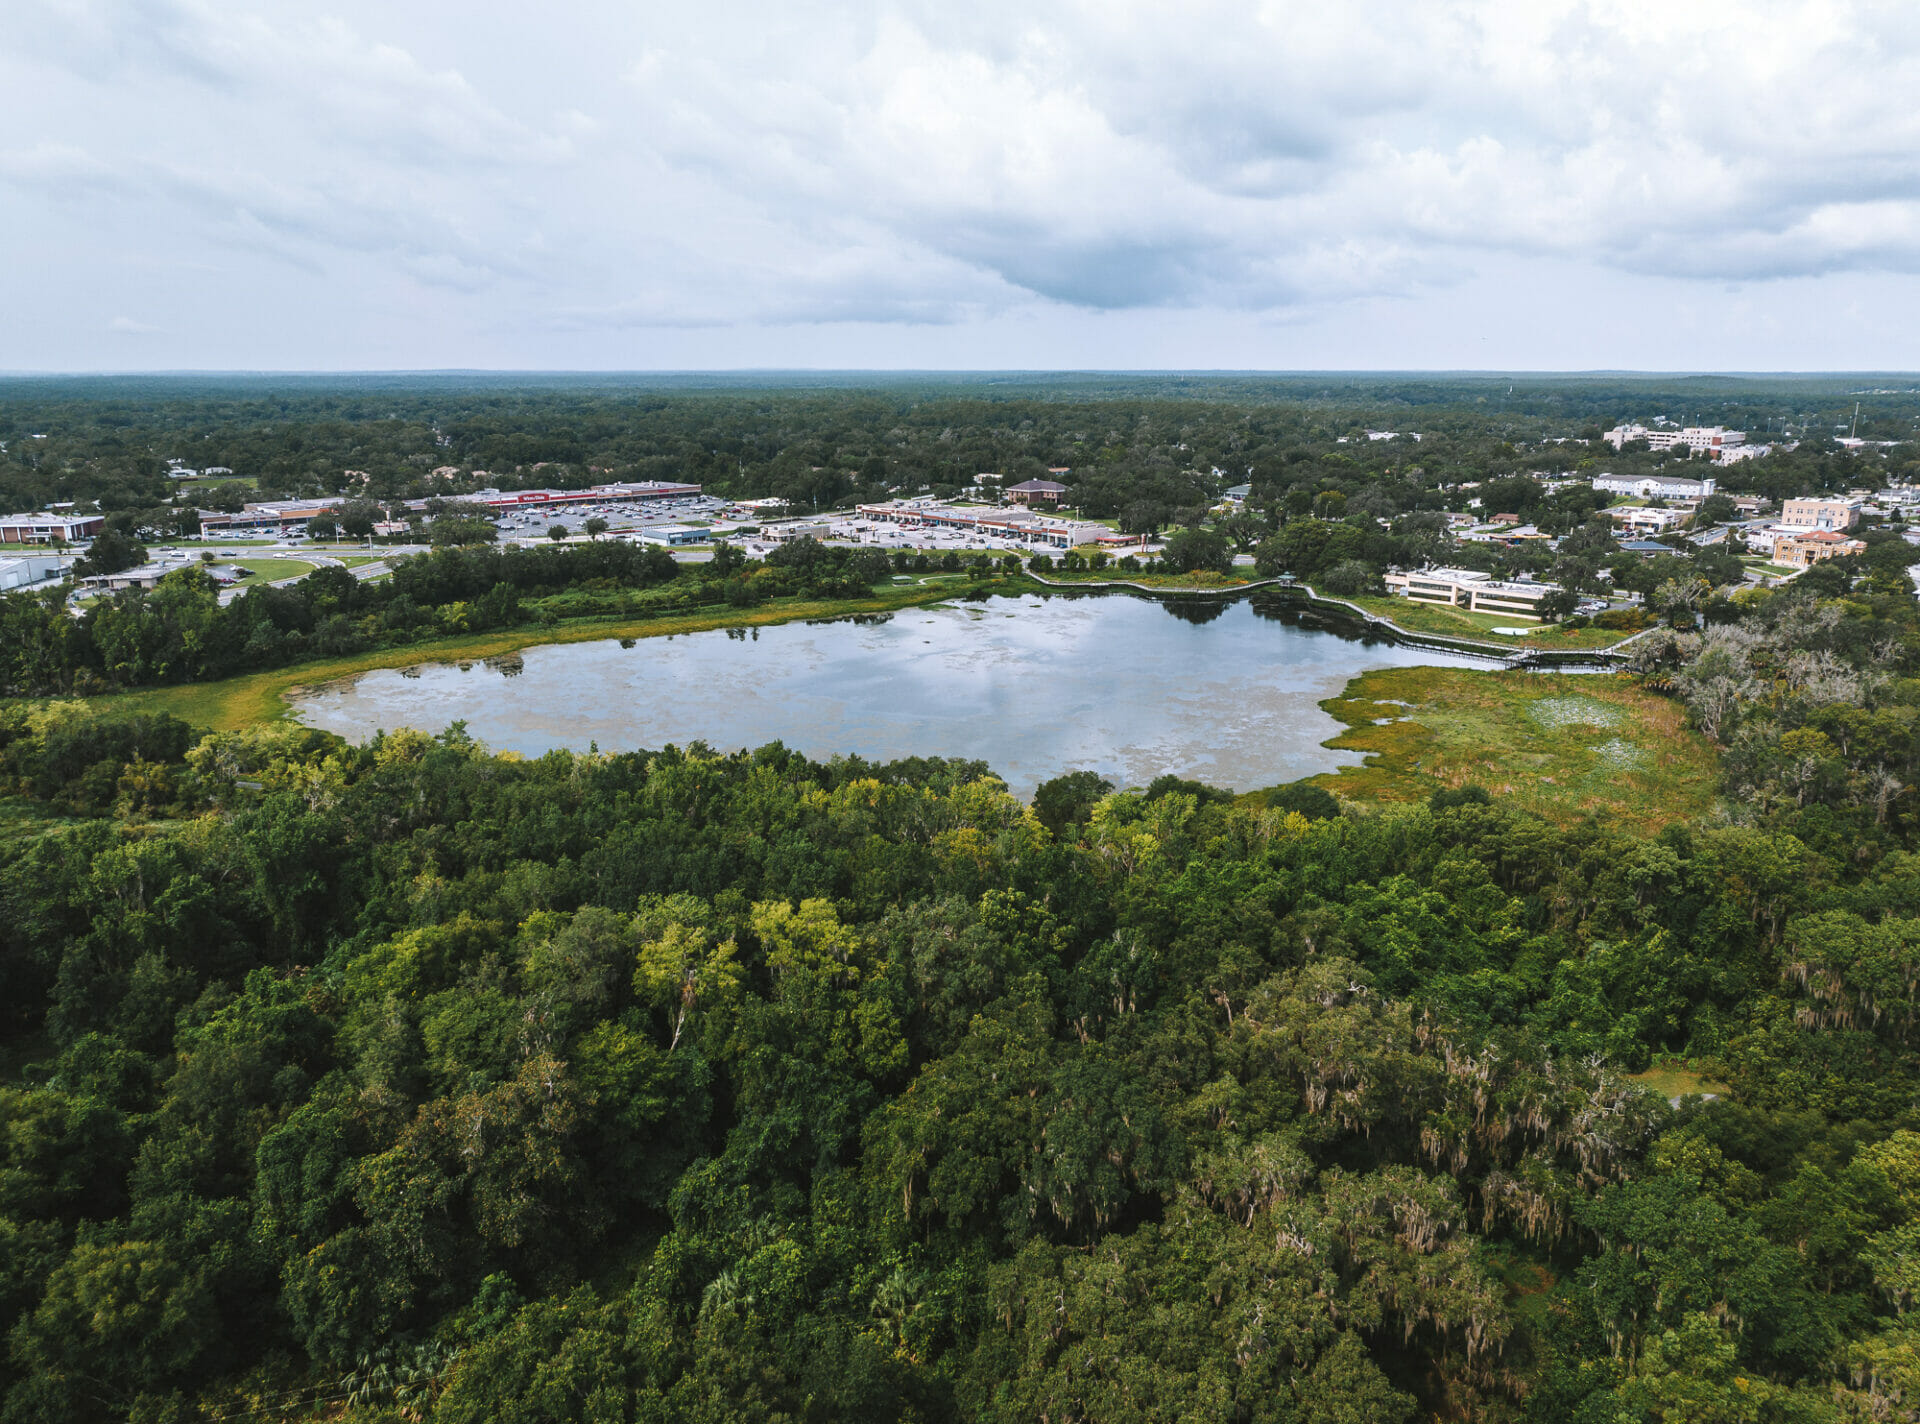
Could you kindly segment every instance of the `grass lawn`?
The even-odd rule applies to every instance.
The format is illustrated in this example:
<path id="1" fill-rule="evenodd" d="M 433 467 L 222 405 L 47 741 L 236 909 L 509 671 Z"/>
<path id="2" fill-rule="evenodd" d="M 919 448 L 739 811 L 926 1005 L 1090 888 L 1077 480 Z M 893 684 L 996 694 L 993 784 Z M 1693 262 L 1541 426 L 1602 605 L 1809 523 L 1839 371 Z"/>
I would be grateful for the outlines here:
<path id="1" fill-rule="evenodd" d="M 1410 631 L 1451 635 L 1499 645 L 1505 650 L 1516 651 L 1524 647 L 1557 650 L 1590 650 L 1608 647 L 1630 635 L 1597 628 L 1568 628 L 1562 625 L 1539 626 L 1536 620 L 1515 615 L 1475 612 L 1403 598 L 1389 597 L 1359 597 L 1347 600 Z M 1501 627 L 1538 627 L 1538 631 L 1523 635 L 1498 635 L 1490 630 Z"/>
<path id="2" fill-rule="evenodd" d="M 288 558 L 269 558 L 245 557 L 234 561 L 253 571 L 252 577 L 240 581 L 242 586 L 250 587 L 307 574 L 314 570 L 315 565 L 308 561 Z"/>
<path id="3" fill-rule="evenodd" d="M 1502 801 L 1564 824 L 1588 816 L 1646 832 L 1706 814 L 1714 799 L 1717 768 L 1713 747 L 1685 726 L 1680 705 L 1639 689 L 1625 676 L 1492 672 L 1454 668 L 1414 667 L 1368 672 L 1350 683 L 1341 695 L 1320 704 L 1348 728 L 1326 745 L 1368 754 L 1364 764 L 1314 778 L 1315 783 L 1352 802 L 1385 803 L 1423 800 L 1438 788 L 1477 784 Z"/>
<path id="4" fill-rule="evenodd" d="M 79 823 L 78 821 L 51 814 L 44 806 L 39 806 L 23 798 L 11 798 L 0 802 L 0 844 L 14 843 L 38 837 L 48 831 Z"/>
<path id="5" fill-rule="evenodd" d="M 359 567 L 366 564 L 380 562 L 384 556 L 363 554 L 355 555 L 333 555 L 342 566 L 349 568 Z"/>
<path id="6" fill-rule="evenodd" d="M 1259 579 L 1236 575 L 1224 576 L 1208 571 L 1181 574 L 1132 572 L 1110 566 L 1106 569 L 1070 571 L 1044 570 L 1044 577 L 1053 583 L 1098 585 L 1106 583 L 1125 582 L 1149 588 L 1176 590 L 1229 590 L 1243 587 Z"/>
<path id="7" fill-rule="evenodd" d="M 886 611 L 940 601 L 952 593 L 948 577 L 923 586 L 899 587 L 861 600 L 777 600 L 753 610 L 718 608 L 646 619 L 601 618 L 572 620 L 553 627 L 532 627 L 440 639 L 338 659 L 325 660 L 213 682 L 141 690 L 89 699 L 88 705 L 103 712 L 167 712 L 199 727 L 227 731 L 288 716 L 288 691 L 380 668 L 501 656 L 530 646 L 629 637 L 648 637 Z"/>
<path id="8" fill-rule="evenodd" d="M 1680 1062 L 1664 1062 L 1656 1064 L 1644 1072 L 1628 1075 L 1631 1080 L 1670 1099 L 1691 1095 L 1714 1094 L 1724 1096 L 1730 1091 L 1727 1085 L 1713 1080 Z"/>

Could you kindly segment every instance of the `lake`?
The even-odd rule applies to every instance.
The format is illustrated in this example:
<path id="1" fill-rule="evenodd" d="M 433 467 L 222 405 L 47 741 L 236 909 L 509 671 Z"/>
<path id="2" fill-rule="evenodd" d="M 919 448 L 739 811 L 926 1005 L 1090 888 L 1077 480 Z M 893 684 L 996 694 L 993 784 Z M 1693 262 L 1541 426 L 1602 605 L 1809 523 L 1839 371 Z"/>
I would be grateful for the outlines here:
<path id="1" fill-rule="evenodd" d="M 291 698 L 299 721 L 355 739 L 404 726 L 437 731 L 459 720 L 489 748 L 535 755 L 552 748 L 626 750 L 702 741 L 723 752 L 779 741 L 816 759 L 852 753 L 877 761 L 916 755 L 982 758 L 1021 796 L 1063 770 L 1090 769 L 1125 787 L 1168 772 L 1239 791 L 1272 785 L 1357 762 L 1360 757 L 1320 746 L 1341 727 L 1317 705 L 1365 670 L 1408 665 L 1467 664 L 1467 659 L 1305 627 L 1278 599 L 1159 603 L 1130 596 L 1027 596 L 904 610 L 884 617 L 718 630 L 674 636 L 536 646 L 503 659 L 380 670 L 306 690 Z"/>

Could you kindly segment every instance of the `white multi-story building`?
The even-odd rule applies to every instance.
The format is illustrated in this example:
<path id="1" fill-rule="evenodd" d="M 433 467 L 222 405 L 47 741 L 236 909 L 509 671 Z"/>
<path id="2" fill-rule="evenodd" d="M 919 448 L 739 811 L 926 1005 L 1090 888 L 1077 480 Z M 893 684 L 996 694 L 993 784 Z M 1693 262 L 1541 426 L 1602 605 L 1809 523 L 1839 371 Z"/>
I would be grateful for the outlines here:
<path id="1" fill-rule="evenodd" d="M 1622 476 L 1603 474 L 1592 479 L 1592 488 L 1600 492 L 1644 498 L 1703 499 L 1715 492 L 1716 482 L 1712 479 L 1694 479 L 1664 476 Z"/>
<path id="2" fill-rule="evenodd" d="M 1711 458 L 1721 458 L 1724 451 L 1745 444 L 1745 432 L 1730 430 L 1723 427 L 1696 427 L 1656 429 L 1640 425 L 1622 425 L 1605 432 L 1603 438 L 1617 451 L 1630 441 L 1645 440 L 1651 449 L 1662 450 L 1683 446 L 1693 453 L 1705 453 Z"/>
<path id="3" fill-rule="evenodd" d="M 1548 583 L 1524 583 L 1500 581 L 1483 572 L 1453 568 L 1435 568 L 1409 573 L 1388 572 L 1384 579 L 1389 591 L 1414 601 L 1445 604 L 1467 610 L 1538 617 L 1537 606 L 1542 599 L 1561 590 L 1559 585 Z"/>

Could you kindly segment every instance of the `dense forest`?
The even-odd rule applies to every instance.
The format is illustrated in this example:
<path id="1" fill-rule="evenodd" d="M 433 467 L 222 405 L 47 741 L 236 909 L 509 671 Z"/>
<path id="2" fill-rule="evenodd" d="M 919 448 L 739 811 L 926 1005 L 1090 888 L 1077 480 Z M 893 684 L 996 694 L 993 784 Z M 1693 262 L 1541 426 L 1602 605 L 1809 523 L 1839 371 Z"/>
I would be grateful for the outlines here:
<path id="1" fill-rule="evenodd" d="M 1782 802 L 1765 825 L 1680 828 L 1654 839 L 1515 816 L 1468 790 L 1366 815 L 1246 807 L 1190 784 L 1112 795 L 1083 774 L 1018 803 L 978 764 L 815 764 L 781 750 L 496 758 L 451 733 L 394 735 L 357 748 L 297 728 L 198 737 L 170 718 L 101 718 L 59 707 L 8 723 L 5 774 L 48 829 L 9 840 L 0 872 L 8 1085 L 0 1090 L 8 1420 L 287 1417 L 349 1398 L 364 1418 L 571 1419 L 1810 1419 L 1906 1417 L 1919 1356 L 1906 1319 L 1920 1183 L 1914 1032 L 1920 883 L 1895 833 L 1822 851 L 1831 820 Z M 1673 1050 L 1714 1061 L 1731 1100 L 1677 1104 L 1622 1076 Z"/>
<path id="2" fill-rule="evenodd" d="M 1344 802 L 1314 783 L 1240 794 L 1170 777 L 1122 790 L 1074 771 L 1020 801 L 980 762 L 809 760 L 777 744 L 494 755 L 457 727 L 349 743 L 289 724 L 213 732 L 114 693 L 519 623 L 867 595 L 894 565 L 801 540 L 775 557 L 691 569 L 629 544 L 440 548 L 367 585 L 334 570 L 221 605 L 193 570 L 73 616 L 42 598 L 0 598 L 0 1123 L 0 1421 L 1158 1421 L 1838 1424 L 1920 1419 L 1920 965 L 1920 608 L 1899 529 L 1874 527 L 1866 549 L 1774 588 L 1736 587 L 1709 552 L 1618 564 L 1660 624 L 1634 643 L 1632 675 L 1718 750 L 1721 790 L 1712 815 L 1662 830 L 1522 813 L 1470 780 L 1404 802 Z M 1439 534 L 1418 521 L 1461 482 L 1565 535 L 1556 558 L 1614 565 L 1588 494 L 1511 474 L 1667 463 L 1593 448 L 1593 426 L 1662 411 L 1751 424 L 1879 422 L 1874 439 L 1904 439 L 1916 401 L 1828 384 L 1440 381 L 1092 379 L 790 387 L 352 383 L 11 383 L 0 392 L 7 488 L 24 505 L 64 494 L 138 513 L 172 457 L 272 482 L 290 437 L 404 485 L 411 455 L 556 482 L 602 468 L 680 476 L 709 437 L 747 494 L 790 471 L 839 476 L 824 498 L 996 469 L 1069 467 L 1082 492 L 1179 508 L 1250 479 L 1251 509 L 1203 526 L 1270 565 L 1370 570 Z M 1814 437 L 1742 470 L 1790 495 L 1911 475 L 1912 444 L 1852 455 Z M 973 597 L 1014 572 L 977 566 Z M 1364 440 L 1390 423 L 1424 439 Z"/>
<path id="3" fill-rule="evenodd" d="M 1756 440 L 1790 435 L 1800 448 L 1741 468 L 1742 480 L 1774 498 L 1920 469 L 1913 444 L 1863 459 L 1837 450 L 1834 435 L 1912 442 L 1920 415 L 1920 387 L 1851 380 L 1306 377 L 960 377 L 795 379 L 770 390 L 723 378 L 94 378 L 0 379 L 0 513 L 61 501 L 95 502 L 131 527 L 167 528 L 185 503 L 212 506 L 256 491 L 293 497 L 345 493 L 389 500 L 459 494 L 480 487 L 580 487 L 610 479 L 688 480 L 727 497 L 781 496 L 803 509 L 824 510 L 899 493 L 969 489 L 979 472 L 1023 479 L 1060 468 L 1082 513 L 1147 528 L 1195 514 L 1233 484 L 1254 483 L 1257 511 L 1276 524 L 1325 493 L 1343 497 L 1342 518 L 1395 518 L 1442 509 L 1458 484 L 1550 472 L 1657 470 L 1665 457 L 1607 449 L 1598 436 L 1620 420 L 1671 419 L 1752 429 Z M 170 462 L 229 471 L 244 489 L 203 482 L 183 493 L 167 475 Z M 1530 480 L 1504 489 L 1502 502 L 1538 499 Z"/>

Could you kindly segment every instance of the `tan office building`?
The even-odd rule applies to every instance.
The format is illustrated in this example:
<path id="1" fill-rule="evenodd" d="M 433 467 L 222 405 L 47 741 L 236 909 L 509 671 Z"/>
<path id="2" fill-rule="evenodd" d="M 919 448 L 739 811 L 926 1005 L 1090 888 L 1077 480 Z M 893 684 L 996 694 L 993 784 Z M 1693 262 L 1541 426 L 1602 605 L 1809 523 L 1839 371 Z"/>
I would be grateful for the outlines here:
<path id="1" fill-rule="evenodd" d="M 1865 543 L 1830 530 L 1818 529 L 1803 533 L 1780 536 L 1774 540 L 1772 558 L 1774 563 L 1791 567 L 1802 568 L 1832 558 L 1862 554 L 1867 547 Z"/>
<path id="2" fill-rule="evenodd" d="M 1857 507 L 1843 500 L 1831 499 L 1793 499 L 1784 502 L 1779 523 L 1790 528 L 1814 530 L 1844 530 L 1853 528 L 1858 521 L 1859 513 Z"/>

